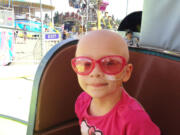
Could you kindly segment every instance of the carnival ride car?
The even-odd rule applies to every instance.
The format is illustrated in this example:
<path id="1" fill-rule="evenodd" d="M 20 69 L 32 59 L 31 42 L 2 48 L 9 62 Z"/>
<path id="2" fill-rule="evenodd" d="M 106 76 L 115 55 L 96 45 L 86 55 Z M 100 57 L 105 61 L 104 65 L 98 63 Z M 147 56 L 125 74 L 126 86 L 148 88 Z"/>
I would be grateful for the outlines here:
<path id="1" fill-rule="evenodd" d="M 173 2 L 169 0 L 164 0 L 163 3 L 159 3 L 155 0 L 150 0 L 152 1 L 145 0 L 143 14 L 141 24 L 139 49 L 138 47 L 129 47 L 130 51 L 130 61 L 134 66 L 134 70 L 132 74 L 132 78 L 124 85 L 129 94 L 136 98 L 144 107 L 151 117 L 154 122 L 159 126 L 163 135 L 179 135 L 180 116 L 179 115 L 180 111 L 179 107 L 180 101 L 179 83 L 180 77 L 179 73 L 180 71 L 180 48 L 179 44 L 180 40 L 180 32 L 178 28 L 180 24 L 179 21 L 179 9 L 180 1 Z M 28 126 L 27 135 L 65 135 L 80 134 L 79 124 L 74 112 L 74 103 L 81 90 L 76 79 L 76 74 L 71 70 L 70 61 L 74 56 L 75 50 L 79 39 L 67 39 L 54 46 L 44 57 L 38 67 L 34 80 Z M 154 11 L 155 4 L 158 8 Z M 167 15 L 167 6 L 169 10 Z M 178 16 L 175 19 L 174 16 Z"/>
<path id="2" fill-rule="evenodd" d="M 179 85 L 180 75 L 178 74 L 180 71 L 180 54 L 179 39 L 179 31 L 176 30 L 179 24 L 176 19 L 171 18 L 173 13 L 177 15 L 177 9 L 169 10 L 169 16 L 156 13 L 156 16 L 152 16 L 155 11 L 151 10 L 157 2 L 154 0 L 151 1 L 145 0 L 142 21 L 140 37 L 140 47 L 129 47 L 130 51 L 130 61 L 134 66 L 132 77 L 124 86 L 132 96 L 136 98 L 142 104 L 153 120 L 160 128 L 163 135 L 179 135 L 179 131 L 180 119 L 179 115 L 180 111 L 179 107 L 180 100 Z M 71 59 L 74 55 L 78 39 L 69 39 L 58 44 L 51 49 L 42 60 L 37 71 L 34 81 L 31 105 L 29 119 L 27 135 L 53 135 L 57 134 L 61 135 L 80 134 L 80 130 L 78 125 L 78 121 L 74 113 L 74 103 L 77 96 L 81 90 L 77 83 L 76 76 L 71 69 L 70 62 Z M 167 13 L 164 12 L 169 4 L 168 0 L 158 4 L 158 13 Z M 168 29 L 164 30 L 164 26 L 168 23 L 169 20 L 173 25 Z M 165 39 L 162 32 L 162 31 L 168 33 Z M 161 34 L 157 39 L 156 33 Z M 179 2 L 173 4 L 178 5 Z M 168 44 L 172 45 L 167 47 Z M 153 23 L 157 21 L 159 23 Z"/>

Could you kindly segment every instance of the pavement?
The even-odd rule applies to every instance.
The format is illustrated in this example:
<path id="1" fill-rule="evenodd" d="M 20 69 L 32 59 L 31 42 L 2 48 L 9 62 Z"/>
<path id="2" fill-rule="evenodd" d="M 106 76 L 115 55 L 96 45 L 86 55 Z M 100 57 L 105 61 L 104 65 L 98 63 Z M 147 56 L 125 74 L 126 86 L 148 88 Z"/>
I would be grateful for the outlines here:
<path id="1" fill-rule="evenodd" d="M 32 89 L 34 77 L 39 63 L 42 58 L 41 53 L 40 55 L 41 50 L 40 41 L 36 40 L 27 40 L 25 44 L 22 40 L 23 39 L 20 39 L 16 41 L 15 48 L 15 58 L 13 62 L 8 66 L 0 66 L 0 135 L 24 135 L 26 134 L 27 126 L 26 124 L 18 123 L 14 121 L 2 117 L 3 115 L 12 117 L 28 122 L 28 118 L 30 109 L 30 105 Z M 46 41 L 46 51 L 48 51 L 54 44 L 55 46 L 55 42 L 51 42 L 47 43 Z"/>
<path id="2" fill-rule="evenodd" d="M 14 66 L 0 67 L 0 114 L 12 117 L 28 122 L 29 111 L 31 98 L 32 88 L 34 76 L 38 65 L 12 65 Z M 10 121 L 6 119 L 0 117 L 0 135 L 12 135 L 12 133 L 16 135 L 24 135 L 26 134 L 27 126 L 13 121 Z M 12 130 L 7 130 L 10 129 Z"/>

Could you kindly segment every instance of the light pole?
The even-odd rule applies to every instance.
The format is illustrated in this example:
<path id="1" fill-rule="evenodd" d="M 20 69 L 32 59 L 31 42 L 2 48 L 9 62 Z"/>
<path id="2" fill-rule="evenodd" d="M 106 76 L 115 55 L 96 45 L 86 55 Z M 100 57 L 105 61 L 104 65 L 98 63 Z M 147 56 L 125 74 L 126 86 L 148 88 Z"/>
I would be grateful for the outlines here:
<path id="1" fill-rule="evenodd" d="M 54 23 L 53 14 L 53 10 L 51 10 L 51 22 L 53 27 L 54 27 Z M 52 7 L 52 0 L 50 0 L 50 3 Z"/>
<path id="2" fill-rule="evenodd" d="M 91 0 L 87 0 L 87 4 L 86 13 L 86 33 L 88 30 L 88 15 L 89 11 L 88 13 L 89 9 L 89 4 L 90 2 L 89 1 Z"/>
<path id="3" fill-rule="evenodd" d="M 98 21 L 97 19 L 98 23 L 97 21 L 98 24 L 97 29 L 100 30 L 101 28 L 101 13 L 100 8 L 101 0 L 97 0 L 97 8 L 98 6 L 97 13 L 97 17 Z"/>
<path id="4" fill-rule="evenodd" d="M 42 7 L 42 1 L 40 0 L 40 9 L 41 23 L 41 56 L 44 56 L 45 52 L 44 40 L 43 31 L 43 20 Z"/>
<path id="5" fill-rule="evenodd" d="M 126 17 L 128 13 L 128 0 L 127 0 L 126 11 Z"/>
<path id="6" fill-rule="evenodd" d="M 10 7 L 10 0 L 8 2 L 8 7 Z"/>

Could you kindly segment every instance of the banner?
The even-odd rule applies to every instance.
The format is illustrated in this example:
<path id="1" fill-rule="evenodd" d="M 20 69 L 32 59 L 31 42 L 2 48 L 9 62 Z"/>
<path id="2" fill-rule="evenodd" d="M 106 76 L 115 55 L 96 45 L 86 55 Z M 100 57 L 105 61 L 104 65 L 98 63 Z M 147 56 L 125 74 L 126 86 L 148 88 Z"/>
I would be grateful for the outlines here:
<path id="1" fill-rule="evenodd" d="M 0 10 L 0 26 L 13 27 L 14 27 L 14 16 L 13 11 L 5 10 Z"/>
<path id="2" fill-rule="evenodd" d="M 9 63 L 10 62 L 12 62 L 14 58 L 14 37 L 13 32 L 9 31 L 4 29 L 3 31 L 1 28 L 0 33 L 0 66 L 3 66 Z"/>

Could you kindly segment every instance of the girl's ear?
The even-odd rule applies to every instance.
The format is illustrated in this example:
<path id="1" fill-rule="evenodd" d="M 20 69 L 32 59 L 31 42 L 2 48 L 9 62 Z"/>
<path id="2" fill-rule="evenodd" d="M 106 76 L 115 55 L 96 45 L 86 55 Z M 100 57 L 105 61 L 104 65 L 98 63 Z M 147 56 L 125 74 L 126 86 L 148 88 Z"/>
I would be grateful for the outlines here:
<path id="1" fill-rule="evenodd" d="M 128 64 L 127 66 L 126 64 L 125 71 L 124 70 L 125 74 L 122 81 L 125 82 L 126 82 L 130 79 L 133 68 L 133 65 L 132 64 Z"/>

